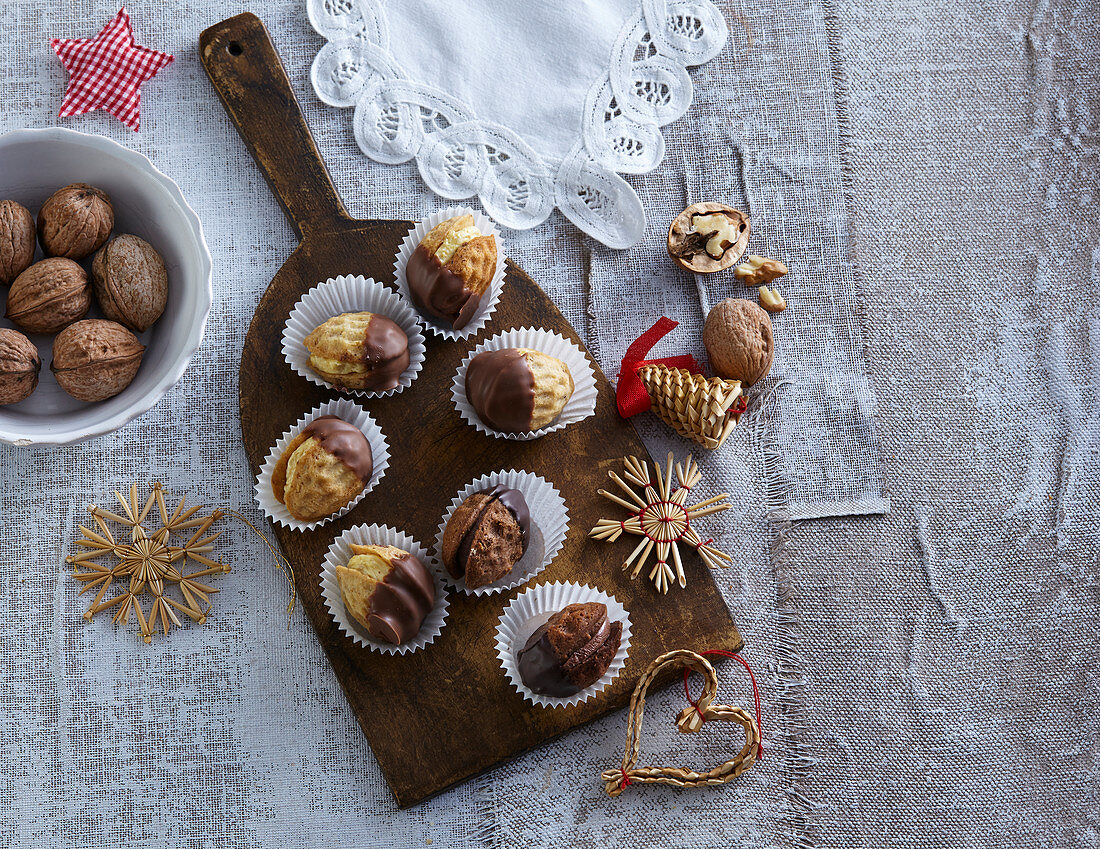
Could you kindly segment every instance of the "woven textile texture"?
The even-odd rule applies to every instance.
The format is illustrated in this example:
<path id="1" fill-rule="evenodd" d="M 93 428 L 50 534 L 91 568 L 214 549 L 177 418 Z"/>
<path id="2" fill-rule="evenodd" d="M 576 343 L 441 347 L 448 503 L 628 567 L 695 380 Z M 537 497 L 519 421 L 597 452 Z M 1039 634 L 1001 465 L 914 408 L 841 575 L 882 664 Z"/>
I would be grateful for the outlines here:
<path id="1" fill-rule="evenodd" d="M 621 761 L 626 712 L 599 721 L 405 813 L 397 810 L 304 615 L 284 616 L 285 584 L 262 546 L 235 524 L 221 553 L 231 564 L 209 621 L 146 646 L 108 621 L 81 624 L 82 601 L 63 561 L 88 501 L 107 504 L 111 489 L 152 478 L 205 504 L 236 505 L 258 523 L 236 415 L 236 372 L 245 332 L 262 290 L 295 245 L 290 228 L 212 92 L 197 59 L 198 32 L 244 7 L 207 0 L 142 0 L 128 5 L 138 42 L 175 54 L 176 61 L 144 86 L 140 134 L 101 112 L 60 123 L 131 145 L 176 179 L 202 219 L 215 262 L 215 302 L 205 341 L 183 381 L 148 414 L 108 438 L 54 451 L 0 448 L 0 635 L 0 846 L 310 847 L 611 846 L 1096 846 L 1100 840 L 1100 636 L 1098 579 L 1100 263 L 1098 10 L 1062 0 L 977 5 L 847 0 L 723 4 L 731 41 L 714 61 L 694 71 L 694 105 L 665 131 L 669 154 L 658 172 L 629 180 L 647 204 L 650 224 L 641 246 L 619 255 L 582 236 L 557 213 L 535 230 L 511 236 L 507 252 L 546 288 L 612 376 L 626 344 L 664 311 L 683 324 L 652 353 L 695 352 L 703 310 L 738 288 L 669 271 L 660 223 L 689 201 L 718 195 L 753 212 L 753 250 L 790 261 L 774 376 L 717 458 L 703 458 L 702 492 L 730 491 L 732 510 L 706 518 L 708 532 L 737 562 L 716 574 L 762 688 L 764 760 L 733 784 L 709 791 L 630 787 L 615 801 L 604 795 L 598 774 Z M 354 216 L 412 217 L 447 205 L 424 188 L 414 163 L 386 167 L 364 160 L 345 113 L 314 98 L 308 68 L 323 44 L 296 3 L 249 3 L 268 25 L 338 188 Z M 92 37 L 119 9 L 102 0 L 39 4 L 0 0 L 0 130 L 55 124 L 66 78 L 47 39 Z M 675 686 L 649 696 L 640 762 L 712 767 L 741 746 L 732 728 L 709 728 L 689 739 L 672 728 L 684 694 Z M 892 504 L 888 514 L 794 522 L 799 501 L 840 513 L 885 508 L 874 469 L 874 415 Z M 719 665 L 719 701 L 750 707 L 751 687 L 737 664 Z M 647 414 L 636 420 L 655 457 L 692 448 Z"/>

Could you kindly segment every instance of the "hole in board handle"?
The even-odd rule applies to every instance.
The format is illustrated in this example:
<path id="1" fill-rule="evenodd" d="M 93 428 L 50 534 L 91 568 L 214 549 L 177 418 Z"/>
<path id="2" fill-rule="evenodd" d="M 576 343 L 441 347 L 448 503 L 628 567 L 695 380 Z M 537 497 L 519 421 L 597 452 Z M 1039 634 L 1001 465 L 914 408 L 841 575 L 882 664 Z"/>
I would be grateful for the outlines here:
<path id="1" fill-rule="evenodd" d="M 233 41 L 228 44 L 227 49 L 230 54 L 234 56 L 240 56 L 243 52 L 243 48 L 239 42 Z"/>

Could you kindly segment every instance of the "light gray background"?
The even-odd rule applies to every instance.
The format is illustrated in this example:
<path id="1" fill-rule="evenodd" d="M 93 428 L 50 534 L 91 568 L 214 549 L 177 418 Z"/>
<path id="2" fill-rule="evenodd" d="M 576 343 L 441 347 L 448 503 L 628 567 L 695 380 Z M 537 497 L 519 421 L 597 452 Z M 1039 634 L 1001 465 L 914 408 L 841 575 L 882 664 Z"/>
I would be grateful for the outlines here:
<path id="1" fill-rule="evenodd" d="M 143 152 L 178 181 L 203 220 L 215 262 L 215 305 L 205 343 L 184 380 L 149 414 L 116 434 L 77 448 L 42 452 L 0 448 L 0 636 L 0 845 L 299 846 L 625 845 L 650 846 L 1097 846 L 1100 707 L 1097 599 L 1100 314 L 1097 175 L 1100 134 L 1100 23 L 1095 3 L 901 4 L 881 1 L 725 3 L 732 42 L 716 61 L 694 72 L 696 104 L 666 135 L 670 154 L 659 172 L 631 180 L 653 213 L 645 244 L 624 255 L 602 249 L 554 216 L 547 226 L 513 237 L 508 252 L 550 292 L 610 372 L 641 321 L 665 311 L 684 322 L 668 349 L 690 347 L 706 305 L 736 289 L 666 273 L 659 247 L 669 211 L 678 201 L 721 195 L 751 207 L 759 250 L 774 252 L 818 238 L 827 261 L 851 260 L 848 274 L 791 264 L 791 308 L 779 321 L 780 375 L 812 368 L 796 354 L 839 315 L 859 318 L 833 352 L 854 393 L 865 370 L 875 395 L 878 451 L 866 428 L 845 448 L 835 427 L 795 442 L 790 402 L 780 390 L 707 466 L 709 486 L 729 488 L 735 508 L 710 525 L 738 565 L 717 574 L 763 687 L 765 759 L 736 784 L 707 792 L 632 788 L 616 801 L 603 796 L 597 774 L 620 761 L 624 715 L 615 715 L 406 813 L 397 811 L 302 613 L 286 627 L 284 586 L 265 550 L 235 526 L 226 555 L 234 562 L 209 622 L 144 647 L 106 621 L 86 626 L 63 560 L 87 500 L 106 503 L 111 488 L 151 478 L 208 503 L 250 507 L 250 482 L 236 420 L 236 367 L 248 321 L 264 286 L 293 247 L 293 235 L 208 85 L 196 58 L 197 32 L 244 5 L 154 0 L 129 5 L 139 42 L 175 53 L 177 61 L 146 87 L 139 135 L 99 113 L 63 125 L 110 136 Z M 353 144 L 348 113 L 321 106 L 308 87 L 308 64 L 321 44 L 297 3 L 250 3 L 268 24 L 340 191 L 354 215 L 410 218 L 439 207 L 409 167 L 368 164 Z M 100 0 L 50 5 L 0 1 L 0 130 L 54 124 L 65 81 L 47 38 L 92 36 L 118 9 Z M 812 503 L 868 495 L 815 488 L 838 450 L 855 457 L 877 488 L 876 454 L 892 509 L 884 515 L 769 524 L 766 512 L 805 492 Z M 646 752 L 658 763 L 705 765 L 739 744 L 718 728 L 701 740 L 675 740 L 670 721 L 684 701 L 674 688 L 651 699 Z M 686 447 L 647 417 L 638 423 L 655 454 Z M 748 684 L 730 666 L 721 670 L 721 697 L 749 704 Z M 764 471 L 807 449 L 819 445 L 820 465 L 795 464 L 766 486 Z M 804 384 L 817 400 L 845 396 L 821 377 Z"/>

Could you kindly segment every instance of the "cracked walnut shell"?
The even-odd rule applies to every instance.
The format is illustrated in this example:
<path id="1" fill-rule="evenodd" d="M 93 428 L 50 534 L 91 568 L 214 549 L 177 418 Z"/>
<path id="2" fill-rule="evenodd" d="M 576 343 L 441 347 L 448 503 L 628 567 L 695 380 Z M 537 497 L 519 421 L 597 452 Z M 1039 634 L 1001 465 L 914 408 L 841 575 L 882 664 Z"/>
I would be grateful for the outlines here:
<path id="1" fill-rule="evenodd" d="M 97 300 L 105 316 L 136 332 L 141 332 L 149 328 L 162 314 L 166 306 L 168 293 L 168 277 L 164 262 L 160 255 L 149 243 L 134 235 L 122 234 L 111 240 L 96 253 L 92 265 L 92 279 Z"/>
<path id="2" fill-rule="evenodd" d="M 58 190 L 48 198 L 39 211 L 37 223 L 39 240 L 46 254 L 77 260 L 87 257 L 104 245 L 114 225 L 114 211 L 108 195 L 99 189 L 83 183 L 75 183 Z"/>
<path id="3" fill-rule="evenodd" d="M 728 380 L 739 380 L 746 386 L 754 385 L 765 378 L 772 365 L 774 354 L 774 341 L 772 325 L 768 314 L 756 304 L 744 299 L 729 298 L 716 305 L 709 313 L 704 325 L 703 340 L 709 361 L 716 374 Z"/>
<path id="4" fill-rule="evenodd" d="M 105 320 L 91 319 L 73 323 L 56 336 L 53 343 L 53 359 L 50 367 L 63 390 L 76 399 L 88 402 L 101 401 L 119 394 L 131 383 L 140 366 L 145 348 L 129 330 L 117 323 Z"/>
<path id="5" fill-rule="evenodd" d="M 0 405 L 12 404 L 23 400 L 31 395 L 37 386 L 41 362 L 37 349 L 26 336 L 12 329 L 0 328 Z"/>
<path id="6" fill-rule="evenodd" d="M 0 199 L 0 284 L 7 285 L 12 283 L 16 277 L 32 264 L 36 247 L 34 218 L 27 209 L 13 201 Z"/>
<path id="7" fill-rule="evenodd" d="M 84 317 L 91 305 L 91 291 L 86 273 L 82 267 L 70 259 L 51 257 L 35 263 L 20 274 L 12 284 L 7 300 L 6 317 L 28 332 L 37 333 L 54 333 Z"/>
<path id="8" fill-rule="evenodd" d="M 667 249 L 670 256 L 681 268 L 691 272 L 708 273 L 729 269 L 745 252 L 751 233 L 750 221 L 747 215 L 724 204 L 712 202 L 705 202 L 690 205 L 672 221 L 668 234 Z"/>

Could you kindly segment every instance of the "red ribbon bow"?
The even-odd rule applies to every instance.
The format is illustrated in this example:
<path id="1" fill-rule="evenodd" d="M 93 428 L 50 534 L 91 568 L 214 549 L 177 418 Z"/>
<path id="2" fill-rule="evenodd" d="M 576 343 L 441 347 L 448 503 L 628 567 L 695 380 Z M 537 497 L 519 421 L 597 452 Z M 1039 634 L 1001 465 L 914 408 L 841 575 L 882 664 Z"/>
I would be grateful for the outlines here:
<path id="1" fill-rule="evenodd" d="M 650 364 L 662 364 L 672 368 L 683 368 L 695 373 L 702 373 L 702 370 L 692 355 L 682 355 L 652 360 L 644 359 L 655 344 L 677 326 L 678 322 L 673 321 L 666 317 L 661 317 L 654 325 L 635 340 L 628 348 L 622 359 L 616 393 L 617 404 L 620 415 L 626 418 L 648 411 L 651 406 L 649 395 L 637 373 L 642 366 Z"/>

